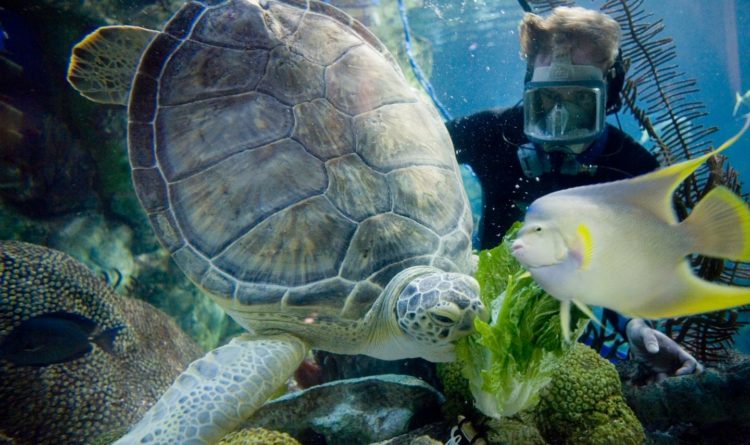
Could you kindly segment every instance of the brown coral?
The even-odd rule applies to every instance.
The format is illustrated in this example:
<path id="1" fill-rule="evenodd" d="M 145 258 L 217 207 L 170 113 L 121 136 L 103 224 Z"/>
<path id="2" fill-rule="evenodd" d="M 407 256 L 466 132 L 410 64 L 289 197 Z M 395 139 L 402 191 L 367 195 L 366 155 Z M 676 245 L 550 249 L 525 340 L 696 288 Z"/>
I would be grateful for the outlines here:
<path id="1" fill-rule="evenodd" d="M 102 433 L 126 426 L 139 418 L 190 361 L 201 355 L 200 349 L 165 315 L 146 303 L 117 295 L 86 267 L 64 253 L 28 243 L 5 241 L 0 243 L 0 341 L 25 320 L 41 314 L 62 311 L 81 315 L 92 320 L 105 329 L 117 326 L 125 326 L 117 336 L 112 354 L 96 347 L 81 358 L 40 367 L 17 366 L 0 358 L 0 406 L 14 407 L 0 415 L 0 433 L 14 439 L 17 444 L 85 443 Z"/>

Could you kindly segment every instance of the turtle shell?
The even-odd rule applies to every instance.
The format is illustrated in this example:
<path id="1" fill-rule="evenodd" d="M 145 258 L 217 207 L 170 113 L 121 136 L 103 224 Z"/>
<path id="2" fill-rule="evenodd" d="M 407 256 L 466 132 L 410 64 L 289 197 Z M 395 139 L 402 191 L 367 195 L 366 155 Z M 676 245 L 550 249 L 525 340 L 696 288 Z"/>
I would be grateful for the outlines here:
<path id="1" fill-rule="evenodd" d="M 190 2 L 175 15 L 142 56 L 129 101 L 129 151 L 135 189 L 157 235 L 185 274 L 231 312 L 298 313 L 353 320 L 363 316 L 395 273 L 414 265 L 433 265 L 448 271 L 466 272 L 470 266 L 471 216 L 450 139 L 434 107 L 409 86 L 386 48 L 367 29 L 336 8 L 318 2 L 237 0 L 218 3 Z"/>

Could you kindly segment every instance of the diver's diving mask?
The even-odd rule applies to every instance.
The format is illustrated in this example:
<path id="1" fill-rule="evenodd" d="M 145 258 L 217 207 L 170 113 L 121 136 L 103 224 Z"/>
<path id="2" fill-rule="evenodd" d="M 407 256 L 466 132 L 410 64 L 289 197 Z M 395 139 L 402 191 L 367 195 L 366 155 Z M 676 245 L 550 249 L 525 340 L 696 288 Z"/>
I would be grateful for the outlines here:
<path id="1" fill-rule="evenodd" d="M 566 61 L 555 60 L 551 65 L 535 68 L 531 79 L 525 86 L 523 105 L 524 111 L 524 132 L 531 141 L 540 144 L 547 150 L 558 150 L 579 153 L 600 134 L 605 124 L 606 84 L 603 79 L 602 69 L 589 65 L 574 65 Z"/>

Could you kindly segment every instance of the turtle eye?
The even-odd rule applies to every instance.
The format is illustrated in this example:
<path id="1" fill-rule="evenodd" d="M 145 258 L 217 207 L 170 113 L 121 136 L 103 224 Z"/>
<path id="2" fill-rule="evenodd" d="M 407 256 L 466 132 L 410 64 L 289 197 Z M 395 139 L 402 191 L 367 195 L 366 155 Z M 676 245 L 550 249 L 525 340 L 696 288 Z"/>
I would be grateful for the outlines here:
<path id="1" fill-rule="evenodd" d="M 460 317 L 461 316 L 460 311 L 457 306 L 453 305 L 449 305 L 445 306 L 439 307 L 433 309 L 429 313 L 430 318 L 437 324 L 443 326 L 450 326 L 456 324 Z"/>
<path id="2" fill-rule="evenodd" d="M 441 315 L 437 314 L 433 314 L 432 317 L 435 321 L 444 324 L 452 324 L 454 321 L 448 317 Z"/>

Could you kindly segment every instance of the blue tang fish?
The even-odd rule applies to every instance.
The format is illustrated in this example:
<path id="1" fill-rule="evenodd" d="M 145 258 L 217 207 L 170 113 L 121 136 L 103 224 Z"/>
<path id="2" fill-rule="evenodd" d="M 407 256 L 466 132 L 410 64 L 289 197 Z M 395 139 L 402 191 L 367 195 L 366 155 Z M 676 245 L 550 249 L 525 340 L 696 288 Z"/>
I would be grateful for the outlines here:
<path id="1" fill-rule="evenodd" d="M 79 314 L 60 311 L 40 315 L 27 319 L 11 331 L 0 344 L 0 359 L 5 359 L 17 366 L 46 366 L 51 364 L 71 361 L 84 356 L 92 350 L 92 344 L 95 344 L 107 352 L 112 353 L 114 340 L 124 326 L 119 326 L 102 331 L 94 321 Z"/>
<path id="2" fill-rule="evenodd" d="M 588 305 L 605 307 L 625 315 L 646 318 L 678 317 L 750 304 L 750 287 L 731 286 L 705 281 L 695 275 L 687 259 L 690 253 L 739 261 L 750 261 L 750 211 L 742 199 L 725 187 L 719 186 L 707 193 L 684 221 L 679 221 L 673 207 L 673 193 L 680 184 L 710 157 L 732 145 L 750 125 L 750 116 L 740 131 L 715 151 L 635 178 L 562 190 L 540 197 L 528 208 L 524 222 L 511 247 L 512 253 L 544 290 L 561 302 L 561 321 L 565 339 L 570 337 L 570 302 L 574 303 L 592 318 Z"/>

